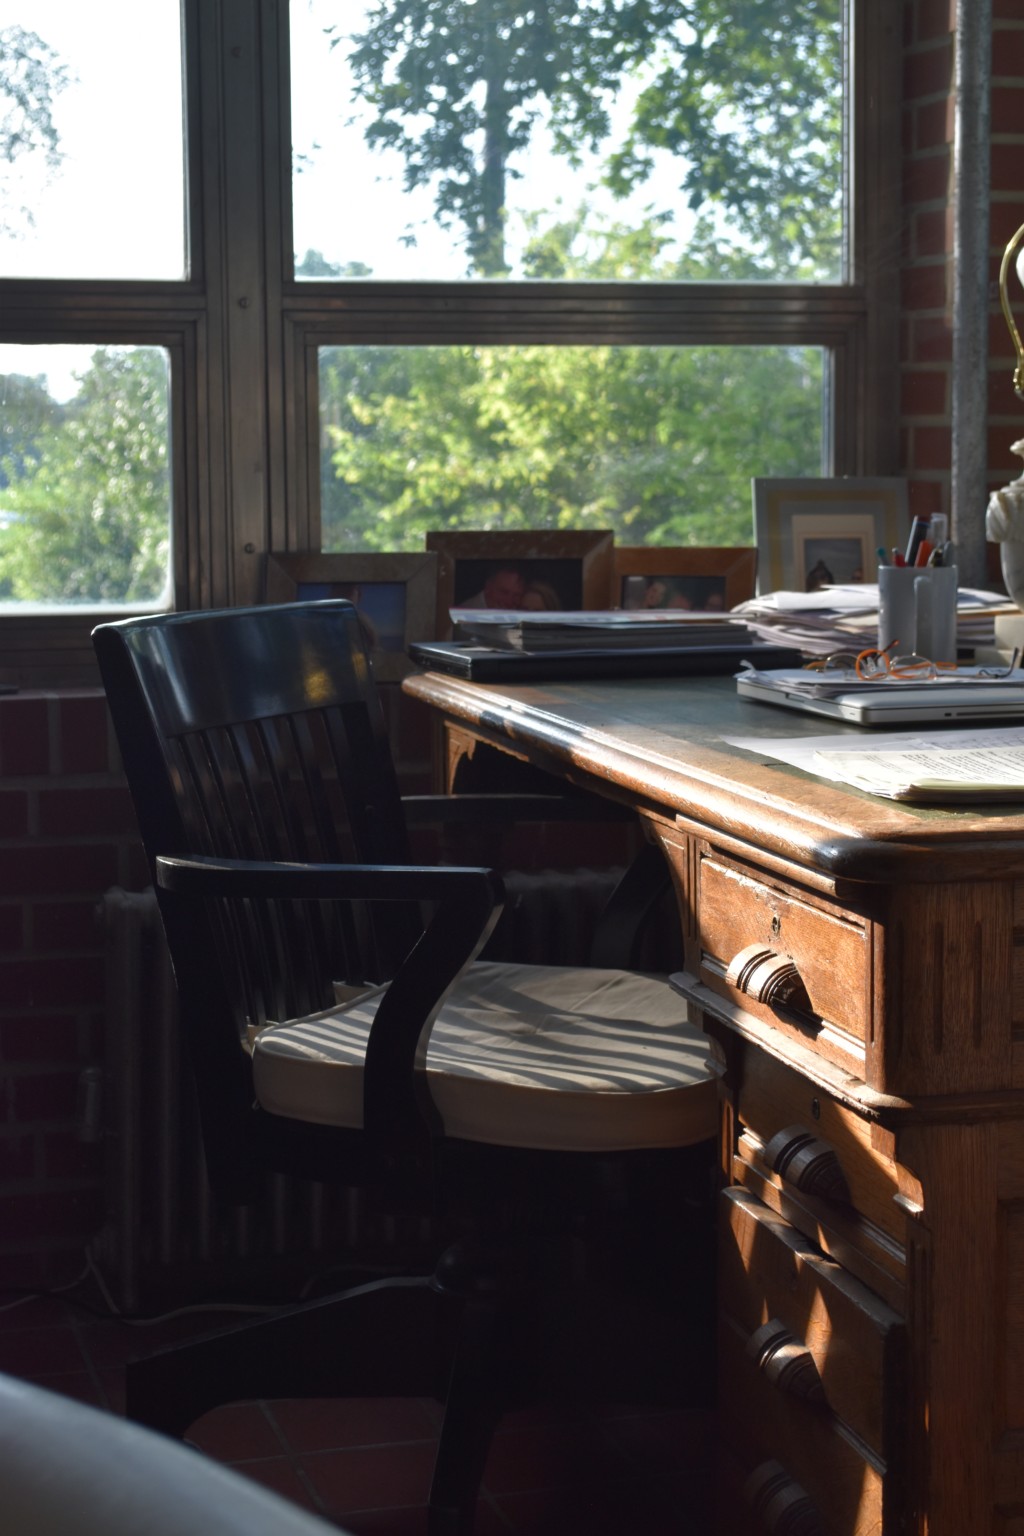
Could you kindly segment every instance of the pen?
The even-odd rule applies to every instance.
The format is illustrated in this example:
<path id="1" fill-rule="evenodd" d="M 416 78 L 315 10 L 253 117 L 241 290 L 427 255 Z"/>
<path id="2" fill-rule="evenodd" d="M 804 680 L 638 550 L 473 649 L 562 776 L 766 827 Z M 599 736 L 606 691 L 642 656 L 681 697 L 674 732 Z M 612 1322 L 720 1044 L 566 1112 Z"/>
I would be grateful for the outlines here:
<path id="1" fill-rule="evenodd" d="M 914 563 L 915 567 L 923 567 L 929 563 L 929 559 L 933 551 L 934 545 L 926 538 L 920 541 Z"/>
<path id="2" fill-rule="evenodd" d="M 889 559 L 884 547 L 879 546 L 876 551 L 876 555 L 879 565 L 885 565 L 889 564 Z"/>
<path id="3" fill-rule="evenodd" d="M 907 564 L 902 552 L 895 548 L 892 549 L 892 564 L 896 567 L 903 567 Z"/>
<path id="4" fill-rule="evenodd" d="M 928 565 L 932 567 L 940 567 L 944 565 L 943 553 L 943 549 L 935 547 L 928 558 Z"/>
<path id="5" fill-rule="evenodd" d="M 925 537 L 927 531 L 929 519 L 916 515 L 913 520 L 906 550 L 905 563 L 911 566 L 915 564 L 918 550 L 921 542 Z"/>

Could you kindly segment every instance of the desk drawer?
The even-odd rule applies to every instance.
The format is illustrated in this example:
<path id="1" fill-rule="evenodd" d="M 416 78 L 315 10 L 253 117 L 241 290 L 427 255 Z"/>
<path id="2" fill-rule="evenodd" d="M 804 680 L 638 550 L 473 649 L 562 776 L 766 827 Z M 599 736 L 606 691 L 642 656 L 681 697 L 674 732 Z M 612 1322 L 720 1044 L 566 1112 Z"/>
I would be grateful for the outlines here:
<path id="1" fill-rule="evenodd" d="M 790 1193 L 828 1204 L 837 1213 L 847 1212 L 874 1225 L 900 1246 L 905 1242 L 905 1214 L 894 1198 L 898 1193 L 898 1169 L 888 1149 L 889 1137 L 874 1133 L 871 1124 L 806 1081 L 799 1073 L 760 1050 L 744 1051 L 737 1107 L 740 1132 L 736 1156 L 770 1172 Z"/>
<path id="2" fill-rule="evenodd" d="M 835 1415 L 882 1460 L 897 1443 L 903 1424 L 902 1410 L 905 1332 L 901 1317 L 777 1214 L 740 1187 L 724 1190 L 720 1206 L 719 1287 L 721 1309 L 745 1340 L 748 1356 L 783 1400 L 795 1397 L 823 1416 Z"/>
<path id="3" fill-rule="evenodd" d="M 872 1036 L 872 950 L 870 925 L 847 909 L 759 876 L 710 852 L 700 861 L 699 928 L 701 939 L 701 980 L 753 1014 L 812 1041 L 821 1053 L 863 1076 L 865 1049 Z"/>
<path id="4" fill-rule="evenodd" d="M 899 1485 L 885 1465 L 828 1413 L 795 1399 L 782 1397 L 748 1357 L 743 1335 L 725 1318 L 719 1329 L 721 1437 L 738 1464 L 743 1502 L 754 1509 L 752 1529 L 767 1536 L 879 1536 L 881 1530 L 897 1530 Z"/>

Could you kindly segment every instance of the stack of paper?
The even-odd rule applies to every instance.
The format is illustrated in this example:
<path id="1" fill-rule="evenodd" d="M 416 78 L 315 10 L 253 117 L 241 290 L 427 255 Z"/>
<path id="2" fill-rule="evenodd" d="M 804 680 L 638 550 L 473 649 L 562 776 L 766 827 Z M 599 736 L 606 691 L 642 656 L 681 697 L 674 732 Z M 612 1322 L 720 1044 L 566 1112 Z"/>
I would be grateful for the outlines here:
<path id="1" fill-rule="evenodd" d="M 825 777 L 890 799 L 929 803 L 1024 801 L 1024 746 L 1006 744 L 954 750 L 946 746 L 923 747 L 903 751 L 849 752 L 838 750 L 818 750 L 813 753 L 814 770 Z"/>
<path id="2" fill-rule="evenodd" d="M 878 585 L 866 583 L 825 587 L 813 592 L 781 591 L 760 596 L 737 605 L 732 614 L 745 620 L 755 632 L 780 644 L 791 645 L 812 656 L 871 645 L 877 641 L 878 611 Z M 963 650 L 995 644 L 995 615 L 1017 609 L 1005 595 L 984 590 L 961 588 L 958 594 L 957 646 Z"/>

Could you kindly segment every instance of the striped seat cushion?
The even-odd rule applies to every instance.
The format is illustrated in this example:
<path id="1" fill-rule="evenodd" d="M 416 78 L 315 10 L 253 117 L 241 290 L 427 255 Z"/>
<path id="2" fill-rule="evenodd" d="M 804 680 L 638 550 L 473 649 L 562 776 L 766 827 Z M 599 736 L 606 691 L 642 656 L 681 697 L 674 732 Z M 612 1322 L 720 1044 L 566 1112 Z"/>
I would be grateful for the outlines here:
<path id="1" fill-rule="evenodd" d="M 608 1151 L 689 1145 L 714 1135 L 716 1094 L 708 1066 L 706 1037 L 686 1020 L 684 1003 L 663 978 L 613 970 L 477 963 L 465 970 L 443 1005 L 430 1036 L 426 1066 L 429 1088 L 448 1136 L 500 1145 L 553 1150 Z M 252 1044 L 255 1089 L 260 1105 L 270 1112 L 314 1123 L 361 1127 L 364 1043 L 383 989 L 377 989 L 350 1003 L 320 1014 L 262 1029 Z"/>

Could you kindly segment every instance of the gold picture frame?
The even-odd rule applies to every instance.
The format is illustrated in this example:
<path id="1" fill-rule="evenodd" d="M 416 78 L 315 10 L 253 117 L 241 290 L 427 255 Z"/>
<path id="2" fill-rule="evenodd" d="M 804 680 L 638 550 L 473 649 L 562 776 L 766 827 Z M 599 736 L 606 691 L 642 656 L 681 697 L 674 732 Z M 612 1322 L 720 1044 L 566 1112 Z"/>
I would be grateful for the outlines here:
<path id="1" fill-rule="evenodd" d="M 760 595 L 779 590 L 808 590 L 830 583 L 873 582 L 877 579 L 878 550 L 904 549 L 909 529 L 907 481 L 899 477 L 845 477 L 841 478 L 752 479 L 755 537 L 758 550 L 757 590 Z"/>
<path id="2" fill-rule="evenodd" d="M 438 557 L 437 594 L 437 636 L 443 639 L 451 635 L 450 609 L 460 606 L 499 609 L 524 607 L 570 611 L 607 608 L 611 577 L 614 537 L 612 530 L 537 530 L 439 530 L 426 533 L 426 547 Z M 516 580 L 501 581 L 495 579 L 503 572 L 514 573 Z M 531 594 L 538 600 L 523 603 Z"/>
<path id="3" fill-rule="evenodd" d="M 614 549 L 611 607 L 620 609 L 677 608 L 704 611 L 726 611 L 754 596 L 757 566 L 757 549 L 753 547 L 682 546 L 678 547 L 618 546 Z"/>
<path id="4" fill-rule="evenodd" d="M 306 601 L 335 597 L 350 598 L 359 609 L 377 682 L 398 682 L 414 668 L 406 653 L 410 642 L 434 638 L 438 556 L 426 551 L 408 554 L 374 553 L 327 554 L 319 553 L 270 554 L 266 562 L 264 596 L 267 603 Z"/>

